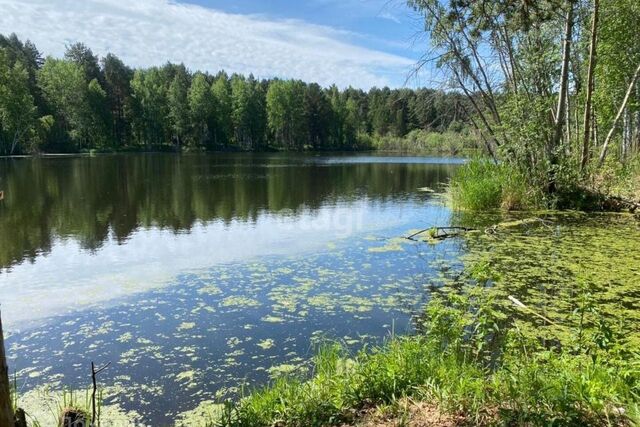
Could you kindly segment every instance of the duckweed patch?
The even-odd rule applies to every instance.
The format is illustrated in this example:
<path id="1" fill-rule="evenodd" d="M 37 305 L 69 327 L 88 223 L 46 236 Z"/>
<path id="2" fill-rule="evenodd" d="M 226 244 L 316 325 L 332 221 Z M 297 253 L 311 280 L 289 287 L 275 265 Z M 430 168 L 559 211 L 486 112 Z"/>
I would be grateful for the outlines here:
<path id="1" fill-rule="evenodd" d="M 260 305 L 260 302 L 254 299 L 243 296 L 234 296 L 230 296 L 221 301 L 221 306 L 226 307 L 237 307 L 241 308 L 256 307 Z"/>
<path id="2" fill-rule="evenodd" d="M 195 327 L 195 323 L 193 322 L 182 322 L 178 327 L 177 329 L 180 331 L 184 331 L 192 329 Z"/>
<path id="3" fill-rule="evenodd" d="M 590 301 L 589 311 L 603 314 L 619 332 L 627 336 L 631 344 L 640 346 L 640 293 L 637 286 L 640 281 L 640 223 L 628 214 L 602 214 L 588 215 L 572 213 L 542 213 L 536 218 L 504 218 L 496 222 L 495 232 L 468 235 L 466 239 L 467 254 L 464 258 L 467 265 L 489 265 L 495 278 L 491 284 L 491 292 L 496 295 L 496 300 L 503 302 L 503 309 L 522 319 L 526 313 L 516 310 L 507 298 L 510 294 L 555 323 L 551 324 L 539 318 L 532 319 L 524 326 L 527 332 L 542 338 L 566 341 L 577 325 L 574 312 L 586 294 Z"/>
<path id="4" fill-rule="evenodd" d="M 269 338 L 264 340 L 259 341 L 256 345 L 264 350 L 267 350 L 275 346 L 275 341 L 272 339 Z"/>
<path id="5" fill-rule="evenodd" d="M 101 374 L 100 383 L 115 389 L 105 403 L 136 410 L 148 424 L 162 425 L 167 418 L 194 409 L 197 402 L 217 399 L 236 398 L 242 388 L 263 384 L 274 378 L 307 371 L 305 361 L 309 356 L 309 346 L 313 339 L 345 339 L 355 350 L 363 345 L 372 345 L 388 334 L 392 323 L 399 332 L 410 329 L 410 312 L 421 305 L 424 298 L 424 277 L 431 269 L 423 260 L 448 256 L 445 250 L 457 251 L 453 246 L 444 246 L 433 254 L 421 254 L 416 243 L 416 251 L 379 253 L 369 252 L 367 248 L 380 245 L 380 241 L 355 238 L 337 243 L 334 251 L 290 257 L 269 257 L 256 262 L 219 265 L 200 271 L 180 275 L 174 283 L 107 307 L 55 320 L 35 330 L 10 336 L 7 347 L 19 349 L 20 358 L 10 360 L 18 369 L 18 381 L 26 391 L 41 384 L 79 388 L 87 386 L 90 381 L 86 360 L 113 364 Z M 33 366 L 51 366 L 50 370 L 25 370 Z M 392 234 L 401 235 L 407 230 L 403 228 Z M 356 342 L 357 335 L 368 337 Z M 172 399 L 160 402 L 166 394 Z M 36 371 L 40 373 L 38 377 L 28 374 Z"/>

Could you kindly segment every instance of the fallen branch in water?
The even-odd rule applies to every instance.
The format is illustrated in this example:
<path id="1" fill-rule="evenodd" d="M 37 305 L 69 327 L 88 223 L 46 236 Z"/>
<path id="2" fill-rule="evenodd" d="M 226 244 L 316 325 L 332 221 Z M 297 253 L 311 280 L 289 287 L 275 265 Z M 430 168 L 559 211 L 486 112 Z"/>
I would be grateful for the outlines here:
<path id="1" fill-rule="evenodd" d="M 542 218 L 534 217 L 520 220 L 499 223 L 485 229 L 485 234 L 490 235 L 496 234 L 498 231 L 512 228 L 520 226 L 532 224 L 536 223 L 540 223 L 545 226 L 549 227 L 548 222 L 550 222 Z"/>
<path id="2" fill-rule="evenodd" d="M 513 304 L 522 309 L 536 316 L 553 325 L 558 326 L 557 323 L 556 323 L 542 315 L 536 312 L 532 309 L 527 306 L 516 298 L 509 294 L 508 298 Z"/>
<path id="3" fill-rule="evenodd" d="M 634 213 L 638 210 L 640 210 L 640 202 L 638 202 L 620 197 L 616 196 L 610 196 L 605 200 L 603 208 L 605 210 L 619 211 L 625 209 L 627 209 L 630 213 Z"/>
<path id="4" fill-rule="evenodd" d="M 477 231 L 476 229 L 464 227 L 454 226 L 448 227 L 432 227 L 425 229 L 421 230 L 406 237 L 407 240 L 417 241 L 415 237 L 426 232 L 429 232 L 429 236 L 434 239 L 442 239 L 459 235 L 462 232 Z M 454 231 L 454 233 L 449 233 L 446 231 Z"/>

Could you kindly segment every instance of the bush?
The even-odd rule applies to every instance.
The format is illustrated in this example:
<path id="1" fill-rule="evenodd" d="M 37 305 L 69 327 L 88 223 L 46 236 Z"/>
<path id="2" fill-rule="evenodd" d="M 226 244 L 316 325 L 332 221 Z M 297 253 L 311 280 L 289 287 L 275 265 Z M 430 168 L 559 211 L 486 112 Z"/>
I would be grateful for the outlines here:
<path id="1" fill-rule="evenodd" d="M 413 130 L 403 137 L 388 135 L 370 140 L 371 146 L 378 150 L 406 153 L 423 153 L 455 156 L 473 154 L 476 150 L 476 139 L 467 132 L 461 131 L 431 132 L 419 129 Z"/>

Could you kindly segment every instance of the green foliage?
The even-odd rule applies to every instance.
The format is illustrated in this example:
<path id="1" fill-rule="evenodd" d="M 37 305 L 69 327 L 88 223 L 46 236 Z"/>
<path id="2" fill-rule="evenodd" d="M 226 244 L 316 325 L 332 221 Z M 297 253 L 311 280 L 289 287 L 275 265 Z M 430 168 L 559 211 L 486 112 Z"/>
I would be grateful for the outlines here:
<path id="1" fill-rule="evenodd" d="M 589 1 L 549 0 L 522 3 L 505 1 L 483 2 L 444 2 L 436 0 L 408 0 L 408 4 L 422 15 L 431 47 L 429 58 L 437 57 L 436 65 L 445 75 L 450 88 L 465 94 L 470 104 L 462 104 L 466 116 L 471 120 L 490 156 L 497 162 L 512 164 L 526 176 L 526 186 L 545 196 L 545 205 L 576 209 L 591 208 L 591 180 L 597 177 L 602 161 L 591 160 L 609 153 L 623 163 L 640 150 L 640 89 L 633 87 L 633 77 L 640 61 L 639 44 L 629 42 L 640 37 L 640 5 L 634 0 Z M 622 105 L 628 91 L 629 102 Z"/>
<path id="2" fill-rule="evenodd" d="M 28 82 L 29 77 L 27 71 L 21 62 L 16 62 L 11 66 L 6 49 L 0 48 L 0 154 L 13 154 L 19 151 L 23 139 L 27 139 L 35 124 L 36 109 L 33 98 L 29 91 Z"/>
<path id="3" fill-rule="evenodd" d="M 372 140 L 372 145 L 376 150 L 410 153 L 420 153 L 458 156 L 467 155 L 479 152 L 476 136 L 464 131 L 463 129 L 456 129 L 455 131 L 435 132 L 431 132 L 420 129 L 414 129 L 403 137 L 397 137 L 388 135 L 383 137 L 379 137 Z"/>
<path id="4" fill-rule="evenodd" d="M 215 100 L 216 120 L 213 135 L 214 133 L 213 141 L 215 145 L 220 144 L 224 146 L 228 145 L 231 141 L 233 132 L 232 121 L 232 111 L 231 86 L 228 78 L 225 73 L 221 73 L 213 84 L 211 88 L 212 93 Z"/>
<path id="5" fill-rule="evenodd" d="M 4 85 L 10 89 L 2 99 L 25 123 L 7 119 L 0 154 L 21 153 L 125 150 L 129 151 L 186 149 L 285 150 L 335 150 L 370 149 L 383 139 L 382 148 L 405 151 L 429 144 L 429 150 L 448 153 L 454 150 L 438 146 L 451 144 L 449 136 L 439 140 L 433 132 L 460 131 L 468 124 L 459 122 L 466 101 L 460 94 L 428 89 L 406 89 L 373 88 L 368 92 L 350 87 L 341 91 L 336 87 L 325 88 L 297 80 L 260 80 L 235 74 L 229 78 L 223 71 L 214 76 L 204 72 L 191 72 L 182 65 L 168 63 L 163 66 L 132 70 L 112 53 L 100 59 L 84 44 L 76 43 L 68 47 L 63 59 L 48 58 L 45 64 L 34 45 L 29 42 L 23 43 L 14 35 L 7 37 L 0 35 L 0 48 L 6 53 L 2 67 L 15 71 L 19 84 Z M 7 142 L 11 126 L 20 127 L 19 138 Z M 55 120 L 47 126 L 40 126 L 37 117 L 50 116 Z M 408 147 L 394 141 L 407 135 L 412 141 Z M 432 134 L 426 144 L 421 141 L 423 134 Z"/>
<path id="6" fill-rule="evenodd" d="M 264 91 L 257 81 L 251 75 L 248 79 L 238 75 L 234 75 L 231 79 L 231 106 L 231 116 L 234 129 L 234 139 L 237 145 L 243 149 L 259 149 L 262 145 L 264 138 L 266 127 Z"/>
<path id="7" fill-rule="evenodd" d="M 485 159 L 474 159 L 459 169 L 450 181 L 448 193 L 455 208 L 477 211 L 497 209 L 518 210 L 541 206 L 541 198 L 535 188 L 528 187 L 527 178 L 511 164 L 503 163 L 497 164 Z"/>
<path id="8" fill-rule="evenodd" d="M 168 115 L 168 104 L 164 78 L 159 68 L 154 67 L 146 70 L 137 70 L 134 74 L 131 83 L 132 92 L 131 115 L 133 118 L 132 124 L 133 132 L 139 143 L 145 143 L 160 144 L 168 139 L 165 133 L 165 120 Z"/>
<path id="9" fill-rule="evenodd" d="M 195 75 L 191 83 L 188 94 L 188 99 L 189 111 L 192 129 L 191 146 L 204 146 L 210 139 L 210 134 L 216 125 L 216 119 L 215 110 L 216 104 L 214 94 L 204 74 L 199 73 Z"/>
<path id="10" fill-rule="evenodd" d="M 277 145 L 281 145 L 289 149 L 301 149 L 308 140 L 308 128 L 305 118 L 305 86 L 303 82 L 291 80 L 286 81 L 278 80 L 273 80 L 269 86 L 266 96 L 266 105 L 269 129 L 275 136 L 275 141 Z"/>
<path id="11" fill-rule="evenodd" d="M 55 134 L 60 140 L 51 142 L 55 146 L 59 146 L 67 141 L 77 148 L 86 148 L 86 143 L 91 131 L 91 118 L 88 97 L 88 86 L 83 69 L 75 63 L 67 60 L 56 59 L 48 57 L 38 75 L 38 83 L 46 100 L 54 111 L 55 123 Z"/>
<path id="12" fill-rule="evenodd" d="M 189 129 L 189 104 L 187 98 L 189 86 L 188 77 L 185 70 L 182 66 L 178 71 L 171 82 L 167 92 L 168 112 L 167 116 L 169 120 L 172 135 L 179 148 L 182 143 L 185 136 Z"/>

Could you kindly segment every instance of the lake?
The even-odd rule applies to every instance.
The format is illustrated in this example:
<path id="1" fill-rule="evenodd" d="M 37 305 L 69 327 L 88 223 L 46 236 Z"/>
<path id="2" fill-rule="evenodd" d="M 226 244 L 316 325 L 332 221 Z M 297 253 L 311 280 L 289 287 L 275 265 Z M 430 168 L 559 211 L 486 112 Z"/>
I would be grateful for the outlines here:
<path id="1" fill-rule="evenodd" d="M 150 154 L 0 159 L 0 188 L 6 195 L 0 206 L 0 297 L 9 361 L 20 395 L 45 400 L 51 390 L 88 388 L 90 381 L 90 363 L 112 363 L 99 377 L 107 405 L 131 418 L 158 426 L 207 400 L 238 397 L 244 387 L 261 385 L 278 376 L 306 372 L 315 349 L 322 342 L 337 341 L 355 351 L 412 328 L 412 316 L 419 314 L 432 289 L 440 286 L 447 270 L 460 264 L 463 241 L 451 238 L 437 245 L 424 245 L 404 238 L 417 230 L 451 224 L 452 214 L 439 193 L 462 159 L 357 155 L 227 154 L 193 155 Z"/>

